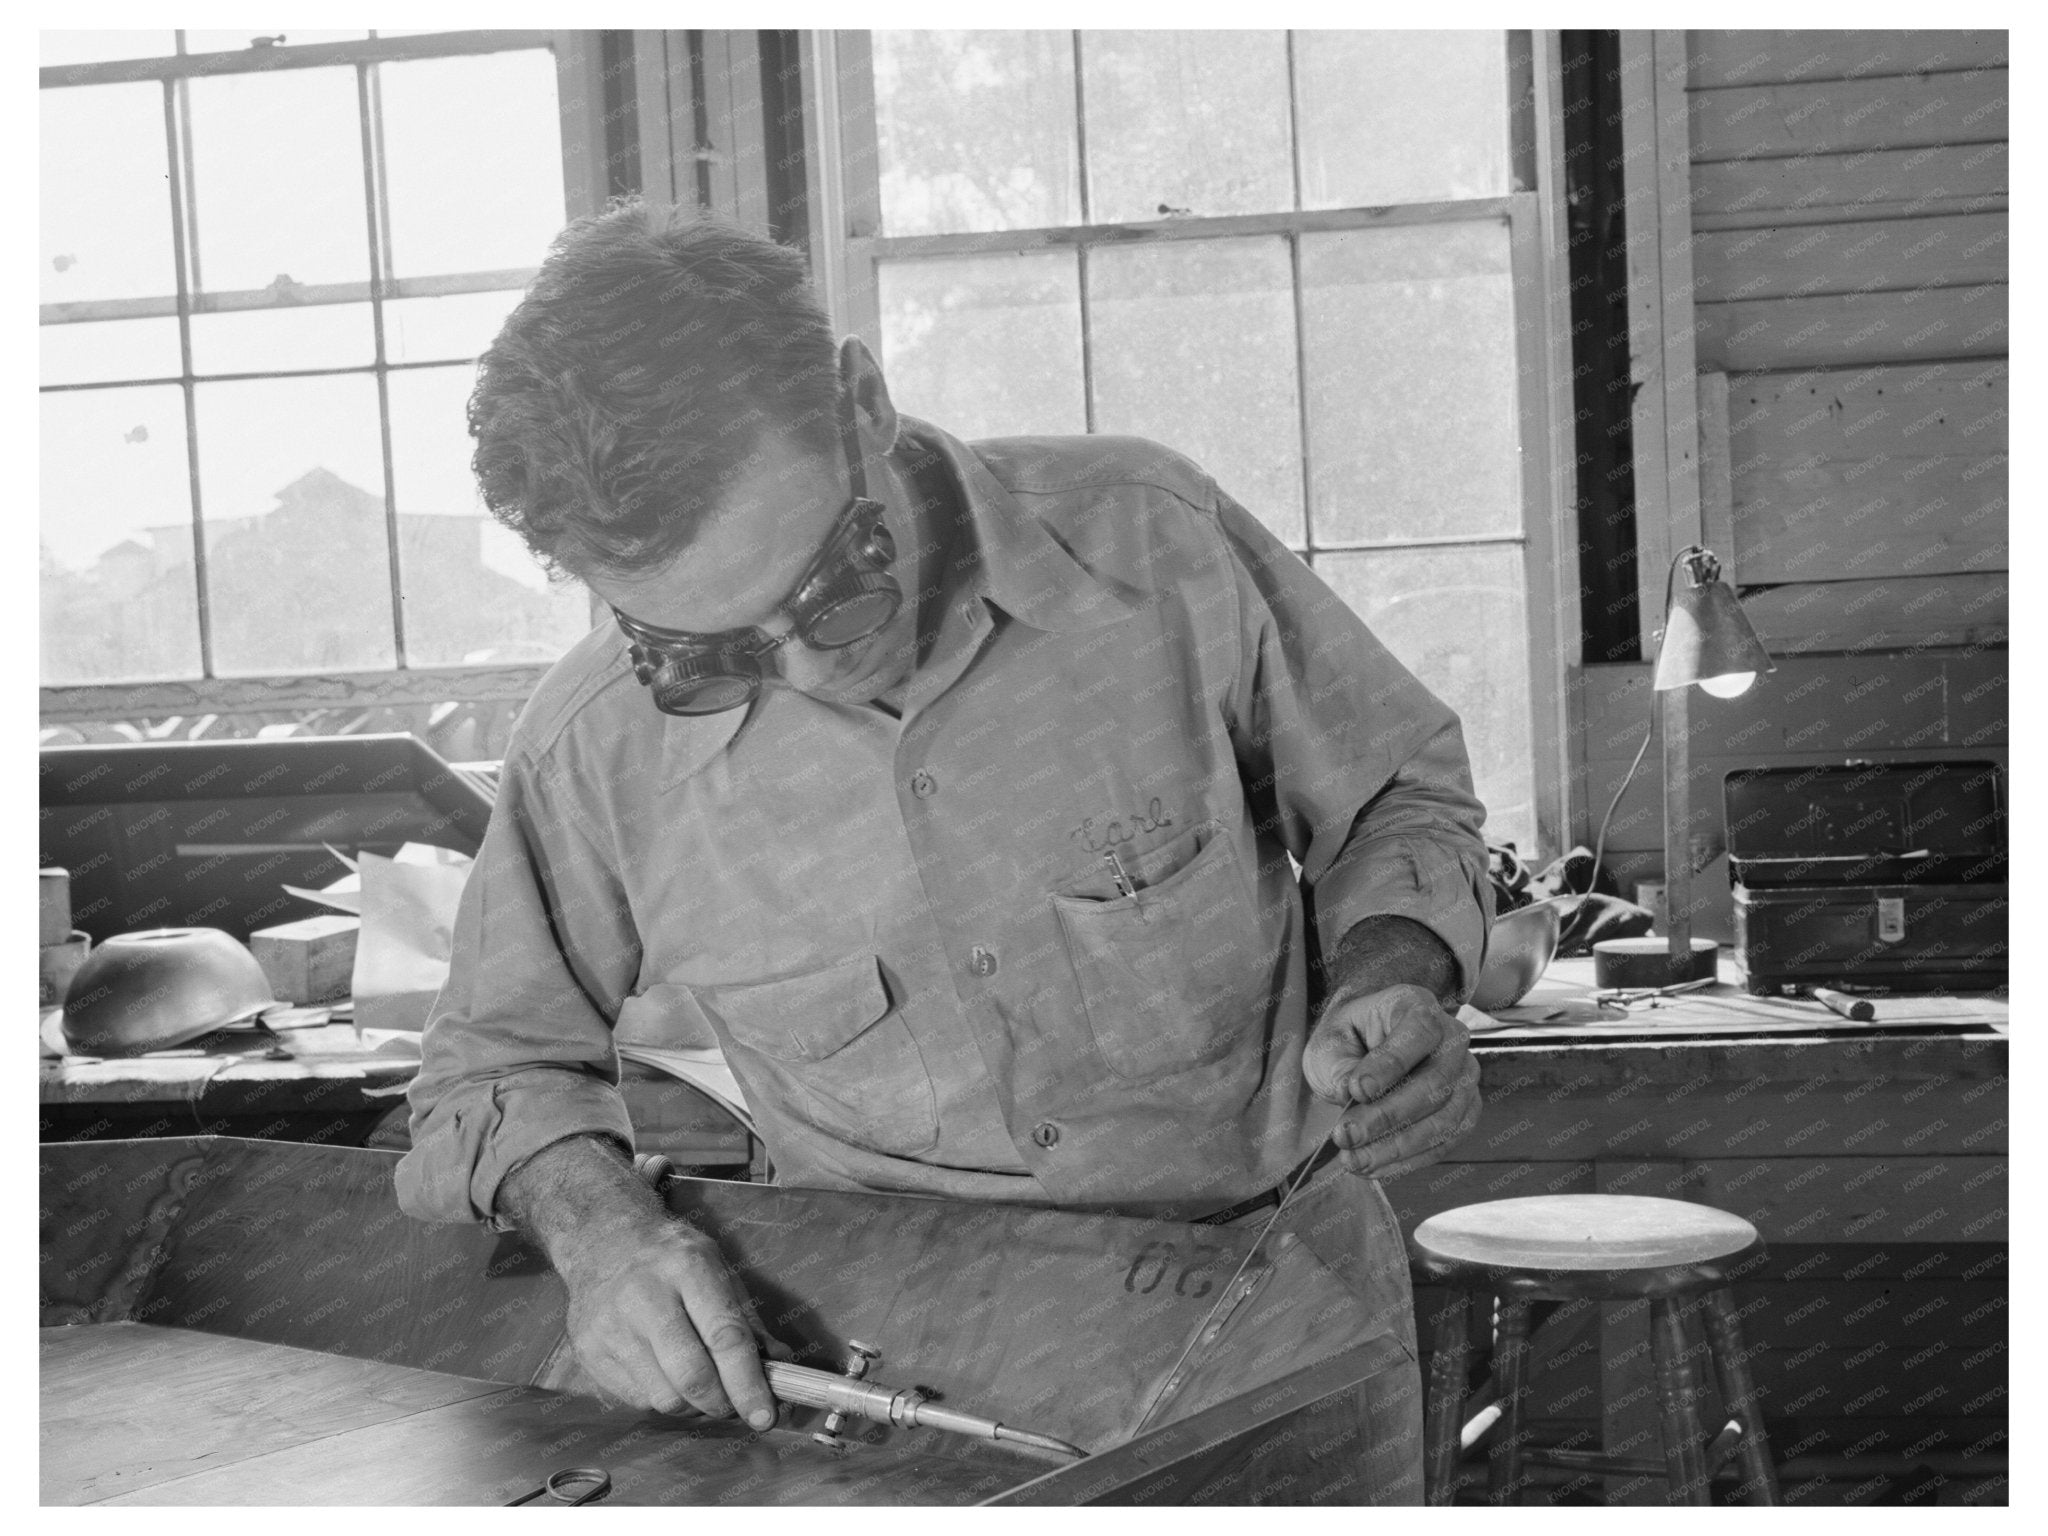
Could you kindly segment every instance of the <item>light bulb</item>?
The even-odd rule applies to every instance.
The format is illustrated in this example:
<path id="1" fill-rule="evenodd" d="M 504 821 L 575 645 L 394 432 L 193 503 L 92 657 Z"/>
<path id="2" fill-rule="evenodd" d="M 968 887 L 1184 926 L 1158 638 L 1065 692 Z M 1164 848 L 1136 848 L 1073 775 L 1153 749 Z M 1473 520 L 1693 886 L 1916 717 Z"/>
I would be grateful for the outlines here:
<path id="1" fill-rule="evenodd" d="M 1726 674 L 1699 680 L 1699 686 L 1712 695 L 1722 698 L 1735 698 L 1746 692 L 1754 683 L 1757 674 L 1753 671 Z"/>

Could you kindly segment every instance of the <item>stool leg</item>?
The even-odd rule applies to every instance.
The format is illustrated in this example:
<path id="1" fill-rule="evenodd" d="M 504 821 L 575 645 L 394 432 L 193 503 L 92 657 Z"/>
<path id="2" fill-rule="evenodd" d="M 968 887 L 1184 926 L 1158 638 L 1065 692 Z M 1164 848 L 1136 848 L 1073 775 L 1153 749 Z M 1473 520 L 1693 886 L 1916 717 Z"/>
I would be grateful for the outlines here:
<path id="1" fill-rule="evenodd" d="M 1514 1504 L 1520 1501 L 1521 1440 L 1528 1348 L 1529 1304 L 1504 1298 L 1499 1301 L 1494 1357 L 1494 1375 L 1502 1412 L 1499 1437 L 1490 1454 L 1488 1497 L 1493 1504 Z"/>
<path id="2" fill-rule="evenodd" d="M 1714 1366 L 1726 1407 L 1743 1427 L 1738 1456 L 1744 1473 L 1744 1496 L 1750 1504 L 1779 1505 L 1782 1499 L 1743 1346 L 1739 1324 L 1729 1291 L 1722 1289 L 1709 1292 L 1704 1299 L 1704 1322 Z"/>
<path id="3" fill-rule="evenodd" d="M 1651 1301 L 1651 1337 L 1662 1417 L 1662 1438 L 1667 1471 L 1669 1503 L 1711 1504 L 1711 1498 L 1698 1405 L 1698 1374 L 1684 1326 L 1682 1304 L 1672 1298 L 1658 1297 Z"/>
<path id="4" fill-rule="evenodd" d="M 1469 1362 L 1468 1319 L 1469 1302 L 1465 1290 L 1453 1290 L 1437 1316 L 1431 1357 L 1425 1427 L 1425 1474 L 1426 1502 L 1433 1507 L 1452 1504 L 1463 1419 Z"/>

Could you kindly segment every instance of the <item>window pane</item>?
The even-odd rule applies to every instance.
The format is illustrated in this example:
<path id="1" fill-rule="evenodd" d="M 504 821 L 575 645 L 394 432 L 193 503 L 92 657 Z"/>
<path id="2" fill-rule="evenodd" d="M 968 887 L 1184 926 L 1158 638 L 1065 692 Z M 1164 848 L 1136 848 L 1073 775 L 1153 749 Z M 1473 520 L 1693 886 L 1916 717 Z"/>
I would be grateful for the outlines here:
<path id="1" fill-rule="evenodd" d="M 1312 209 L 1505 195 L 1510 189 L 1506 34 L 1500 30 L 1419 31 L 1303 31 L 1296 34 L 1297 111 L 1303 207 Z"/>
<path id="2" fill-rule="evenodd" d="M 355 70 L 339 67 L 193 79 L 190 84 L 194 170 L 192 196 L 198 229 L 199 283 L 208 291 L 265 288 L 282 274 L 301 284 L 365 281 L 369 276 L 367 222 Z"/>
<path id="3" fill-rule="evenodd" d="M 41 682 L 55 685 L 197 676 L 200 668 L 184 407 L 179 387 L 159 386 L 55 393 L 41 395 L 40 542 Z"/>
<path id="4" fill-rule="evenodd" d="M 40 90 L 40 302 L 175 295 L 163 89 L 153 82 Z"/>
<path id="5" fill-rule="evenodd" d="M 1092 250 L 1088 259 L 1097 430 L 1150 437 L 1191 456 L 1286 543 L 1302 544 L 1300 433 L 1292 279 L 1286 241 L 1280 237 L 1221 241 L 1180 241 Z"/>
<path id="6" fill-rule="evenodd" d="M 44 67 L 70 64 L 171 56 L 177 51 L 173 31 L 117 30 L 108 29 L 84 31 L 44 31 L 40 33 L 39 64 Z"/>
<path id="7" fill-rule="evenodd" d="M 1387 228 L 1302 237 L 1303 326 L 1310 424 L 1312 533 L 1318 545 L 1446 535 L 1516 533 L 1521 527 L 1514 321 L 1506 226 L 1491 222 Z"/>
<path id="8" fill-rule="evenodd" d="M 1066 31 L 876 31 L 871 33 L 883 232 L 891 236 L 1063 225 L 1079 220 L 1072 34 Z"/>
<path id="9" fill-rule="evenodd" d="M 401 276 L 537 266 L 566 219 L 554 57 L 547 48 L 490 55 L 390 63 L 379 65 L 394 273 Z"/>
<path id="10" fill-rule="evenodd" d="M 263 372 L 332 367 L 367 366 L 374 362 L 374 336 L 369 303 L 314 305 L 299 308 L 196 314 L 191 318 L 194 371 L 198 374 Z"/>
<path id="11" fill-rule="evenodd" d="M 185 34 L 185 52 L 190 53 L 249 50 L 256 38 L 275 39 L 278 45 L 293 47 L 318 43 L 360 40 L 368 36 L 367 30 L 346 31 L 287 28 L 266 32 L 255 28 L 204 30 L 187 30 Z"/>
<path id="12" fill-rule="evenodd" d="M 588 595 L 579 583 L 552 585 L 521 543 L 482 511 L 469 466 L 471 443 L 466 430 L 464 405 L 475 380 L 474 369 L 468 366 L 395 372 L 389 379 L 395 492 L 399 511 L 402 589 L 404 593 L 409 665 L 551 661 L 590 628 Z"/>
<path id="13" fill-rule="evenodd" d="M 384 668 L 394 664 L 388 559 L 382 493 L 382 461 L 374 379 L 365 374 L 196 385 L 200 465 L 216 667 L 222 675 Z"/>
<path id="14" fill-rule="evenodd" d="M 1285 211 L 1294 208 L 1285 32 L 1219 31 L 1087 31 L 1082 34 L 1089 216 L 1092 222 L 1154 220 L 1175 213 L 1209 216 Z"/>
<path id="15" fill-rule="evenodd" d="M 1383 643 L 1460 716 L 1478 795 L 1486 806 L 1489 839 L 1510 839 L 1526 851 L 1535 847 L 1527 636 L 1522 558 L 1519 548 L 1499 546 L 1319 554 L 1315 569 L 1367 623 Z"/>
<path id="16" fill-rule="evenodd" d="M 106 380 L 175 377 L 182 370 L 176 319 L 160 318 L 41 325 L 38 329 L 41 358 L 40 380 L 45 386 Z"/>
<path id="17" fill-rule="evenodd" d="M 524 295 L 514 290 L 389 301 L 384 307 L 386 357 L 393 363 L 475 359 L 490 345 L 508 315 Z"/>
<path id="18" fill-rule="evenodd" d="M 1044 254 L 925 259 L 877 264 L 885 369 L 898 406 L 962 438 L 1004 435 L 1078 433 L 1085 430 L 1076 260 L 1071 250 Z"/>

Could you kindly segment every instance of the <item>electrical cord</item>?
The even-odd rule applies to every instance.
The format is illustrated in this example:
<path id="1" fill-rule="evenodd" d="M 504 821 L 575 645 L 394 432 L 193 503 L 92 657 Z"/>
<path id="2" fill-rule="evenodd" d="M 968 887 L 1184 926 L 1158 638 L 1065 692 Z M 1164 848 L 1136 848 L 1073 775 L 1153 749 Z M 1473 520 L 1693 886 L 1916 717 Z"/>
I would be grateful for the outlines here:
<path id="1" fill-rule="evenodd" d="M 1606 839 L 1615 810 L 1639 770 L 1655 732 L 1657 715 L 1653 676 L 1650 716 L 1642 742 L 1629 768 L 1603 816 L 1597 837 L 1587 886 L 1566 920 L 1576 918 L 1590 896 L 1594 894 L 1603 859 Z M 1705 552 L 1701 546 L 1689 545 L 1675 555 L 1668 569 L 1664 607 L 1668 622 L 1677 568 L 1689 555 Z"/>

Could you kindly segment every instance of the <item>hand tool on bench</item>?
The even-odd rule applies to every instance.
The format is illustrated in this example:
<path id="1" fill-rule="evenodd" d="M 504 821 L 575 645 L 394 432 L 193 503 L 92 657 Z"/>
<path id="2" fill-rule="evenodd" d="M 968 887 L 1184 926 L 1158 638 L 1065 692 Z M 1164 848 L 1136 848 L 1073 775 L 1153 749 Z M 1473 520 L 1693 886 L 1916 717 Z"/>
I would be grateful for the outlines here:
<path id="1" fill-rule="evenodd" d="M 553 1501 L 572 1506 L 577 1506 L 601 1499 L 611 1490 L 612 1482 L 609 1472 L 601 1468 L 583 1467 L 570 1467 L 551 1472 L 541 1486 L 527 1493 L 507 1501 L 505 1507 L 521 1506 L 545 1497 Z"/>

